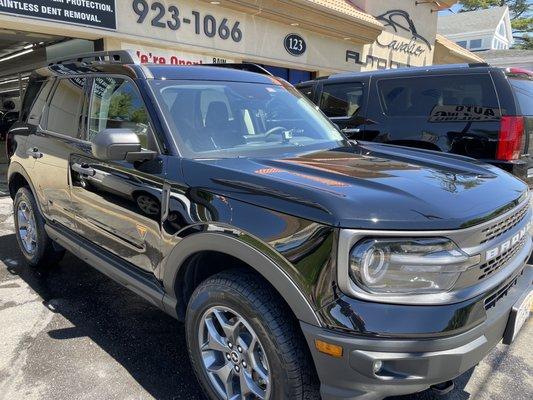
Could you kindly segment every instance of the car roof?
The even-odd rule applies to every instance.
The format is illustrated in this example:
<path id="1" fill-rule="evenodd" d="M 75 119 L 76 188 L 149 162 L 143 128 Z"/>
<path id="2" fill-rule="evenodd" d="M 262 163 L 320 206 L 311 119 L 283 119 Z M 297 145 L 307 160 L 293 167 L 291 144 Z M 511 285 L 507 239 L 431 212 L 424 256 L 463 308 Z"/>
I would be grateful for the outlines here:
<path id="1" fill-rule="evenodd" d="M 269 84 L 278 83 L 272 77 L 262 74 L 217 66 L 204 66 L 200 65 L 188 66 L 162 65 L 145 65 L 144 67 L 149 71 L 154 79 L 181 80 L 197 80 L 220 81 L 245 82 L 250 83 Z"/>
<path id="2" fill-rule="evenodd" d="M 328 81 L 358 79 L 370 77 L 395 77 L 410 76 L 414 75 L 418 76 L 423 75 L 432 75 L 445 73 L 456 74 L 485 73 L 491 70 L 499 70 L 499 68 L 489 66 L 488 64 L 481 63 L 479 64 L 455 64 L 428 66 L 416 67 L 410 67 L 394 69 L 388 69 L 360 72 L 348 72 L 336 74 L 327 77 L 319 78 L 313 81 L 303 82 L 296 86 L 311 84 L 317 81 Z"/>

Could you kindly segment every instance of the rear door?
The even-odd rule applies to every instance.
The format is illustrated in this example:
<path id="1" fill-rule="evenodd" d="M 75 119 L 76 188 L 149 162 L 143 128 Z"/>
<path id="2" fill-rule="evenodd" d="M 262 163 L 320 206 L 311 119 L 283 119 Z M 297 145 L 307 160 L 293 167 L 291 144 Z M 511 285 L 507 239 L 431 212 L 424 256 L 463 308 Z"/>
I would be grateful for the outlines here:
<path id="1" fill-rule="evenodd" d="M 533 155 L 531 151 L 533 142 L 533 80 L 527 76 L 521 77 L 511 77 L 509 81 L 513 90 L 515 99 L 518 104 L 519 112 L 524 118 L 525 132 L 525 150 L 527 153 L 528 170 L 527 175 L 527 180 L 530 185 L 533 183 Z"/>
<path id="2" fill-rule="evenodd" d="M 341 130 L 349 139 L 355 139 L 364 140 L 364 136 L 366 107 L 367 81 L 362 80 L 352 80 L 344 82 L 332 81 L 325 81 L 320 84 L 320 91 L 318 97 L 318 104 L 320 108 Z"/>
<path id="3" fill-rule="evenodd" d="M 373 80 L 368 109 L 367 140 L 454 153 L 480 159 L 494 160 L 496 153 L 501 115 L 499 102 L 490 74 L 486 71 L 476 72 L 471 68 L 468 74 L 433 74 L 393 77 L 379 77 Z"/>
<path id="4" fill-rule="evenodd" d="M 80 143 L 80 126 L 82 111 L 85 104 L 86 97 L 84 92 L 86 79 L 81 77 L 57 79 L 47 104 L 46 111 L 43 115 L 37 128 L 28 138 L 28 157 L 35 160 L 32 175 L 32 180 L 43 210 L 49 219 L 59 223 L 71 229 L 75 228 L 74 216 L 70 200 L 69 183 L 69 170 L 68 165 L 70 154 L 76 151 Z M 38 113 L 30 113 L 27 123 L 32 123 Z M 38 108 L 43 101 L 45 97 L 39 97 L 36 103 Z M 47 90 L 52 84 L 52 80 L 43 87 L 43 91 Z"/>
<path id="5" fill-rule="evenodd" d="M 161 261 L 161 203 L 164 178 L 164 160 L 160 153 L 144 101 L 134 82 L 126 77 L 103 76 L 93 78 L 90 90 L 90 101 L 86 126 L 83 136 L 83 143 L 71 157 L 69 166 L 72 179 L 71 189 L 73 205 L 75 209 L 78 233 L 91 242 L 148 272 L 152 272 Z M 92 152 L 92 143 L 95 137 L 104 131 L 114 129 L 130 129 L 138 135 L 143 149 L 156 152 L 158 156 L 144 161 L 112 161 L 97 159 Z"/>

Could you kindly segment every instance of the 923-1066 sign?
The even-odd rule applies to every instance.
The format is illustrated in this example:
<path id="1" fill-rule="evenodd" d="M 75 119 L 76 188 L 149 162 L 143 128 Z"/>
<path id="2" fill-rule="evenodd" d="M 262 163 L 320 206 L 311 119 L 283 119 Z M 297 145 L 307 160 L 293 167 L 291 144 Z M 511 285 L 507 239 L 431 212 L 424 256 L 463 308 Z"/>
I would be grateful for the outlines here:
<path id="1" fill-rule="evenodd" d="M 16 15 L 46 20 L 93 27 L 115 30 L 117 26 L 116 21 L 116 9 L 115 0 L 65 0 L 61 1 L 47 0 L 0 0 L 0 13 Z"/>
<path id="2" fill-rule="evenodd" d="M 137 16 L 137 23 L 142 24 L 149 24 L 155 28 L 168 29 L 175 31 L 183 29 L 193 29 L 196 35 L 201 35 L 211 38 L 219 38 L 223 40 L 230 40 L 236 43 L 240 42 L 243 38 L 243 32 L 241 29 L 241 22 L 232 20 L 228 18 L 218 19 L 211 14 L 193 10 L 189 13 L 176 4 L 164 4 L 158 1 L 140 0 L 132 0 L 132 7 L 133 11 Z"/>

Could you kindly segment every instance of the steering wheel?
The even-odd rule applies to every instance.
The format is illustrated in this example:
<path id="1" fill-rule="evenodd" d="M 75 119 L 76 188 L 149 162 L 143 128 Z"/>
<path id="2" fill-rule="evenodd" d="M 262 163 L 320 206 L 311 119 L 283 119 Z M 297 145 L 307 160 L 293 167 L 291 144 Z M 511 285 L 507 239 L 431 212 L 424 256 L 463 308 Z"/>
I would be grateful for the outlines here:
<path id="1" fill-rule="evenodd" d="M 287 128 L 280 126 L 278 126 L 271 129 L 267 132 L 266 131 L 265 138 L 267 139 L 271 136 L 277 134 L 283 134 L 283 132 L 287 131 Z"/>

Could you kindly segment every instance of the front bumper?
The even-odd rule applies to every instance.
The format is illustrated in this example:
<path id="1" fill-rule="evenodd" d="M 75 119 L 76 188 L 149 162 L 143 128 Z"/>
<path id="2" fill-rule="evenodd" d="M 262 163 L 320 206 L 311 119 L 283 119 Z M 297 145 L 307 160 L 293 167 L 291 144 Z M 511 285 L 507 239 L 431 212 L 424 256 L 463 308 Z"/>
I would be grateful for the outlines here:
<path id="1" fill-rule="evenodd" d="M 526 266 L 514 285 L 508 289 L 504 295 L 500 296 L 497 303 L 486 310 L 486 318 L 474 328 L 456 335 L 436 338 L 396 339 L 338 333 L 330 329 L 325 329 L 302 323 L 301 326 L 310 347 L 321 383 L 321 392 L 323 400 L 352 399 L 382 399 L 389 396 L 407 394 L 422 391 L 433 385 L 454 379 L 479 363 L 502 339 L 505 333 L 512 307 L 532 289 L 533 273 L 533 266 Z M 342 346 L 344 350 L 342 358 L 334 358 L 317 351 L 315 347 L 315 339 Z M 374 372 L 374 364 L 377 360 L 382 361 L 383 367 L 376 375 Z"/>

